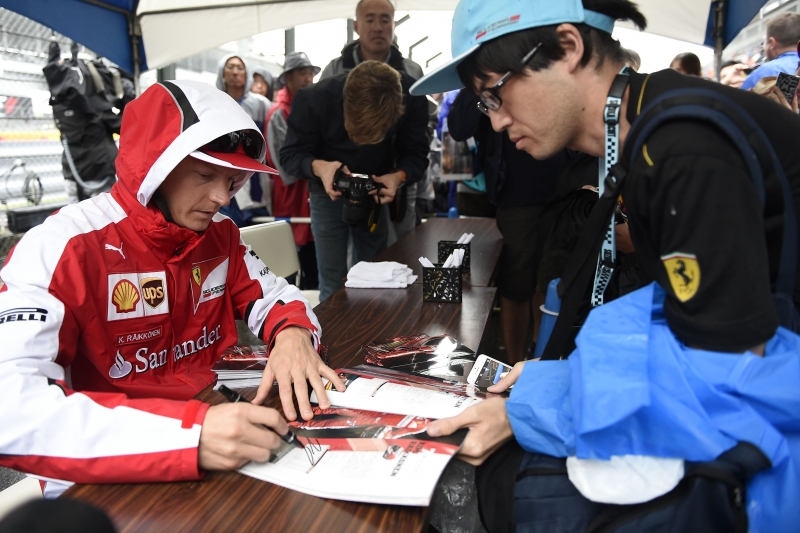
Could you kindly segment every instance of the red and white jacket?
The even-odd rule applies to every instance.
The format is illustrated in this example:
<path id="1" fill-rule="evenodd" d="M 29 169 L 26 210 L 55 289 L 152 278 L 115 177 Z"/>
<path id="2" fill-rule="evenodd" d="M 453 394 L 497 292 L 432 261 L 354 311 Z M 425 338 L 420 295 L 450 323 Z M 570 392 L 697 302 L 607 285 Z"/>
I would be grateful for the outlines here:
<path id="1" fill-rule="evenodd" d="M 202 476 L 198 466 L 198 442 L 207 406 L 191 398 L 215 380 L 211 367 L 225 348 L 238 342 L 234 318 L 244 319 L 253 332 L 270 345 L 277 333 L 288 326 L 306 327 L 317 345 L 321 326 L 297 288 L 275 276 L 241 239 L 237 226 L 219 213 L 202 235 L 169 222 L 149 200 L 172 169 L 191 152 L 227 132 L 258 128 L 233 99 L 209 85 L 179 80 L 154 86 L 125 108 L 117 167 L 118 181 L 110 193 L 64 208 L 27 233 L 12 252 L 0 274 L 4 284 L 0 294 L 0 464 L 45 479 L 87 483 L 193 480 Z"/>

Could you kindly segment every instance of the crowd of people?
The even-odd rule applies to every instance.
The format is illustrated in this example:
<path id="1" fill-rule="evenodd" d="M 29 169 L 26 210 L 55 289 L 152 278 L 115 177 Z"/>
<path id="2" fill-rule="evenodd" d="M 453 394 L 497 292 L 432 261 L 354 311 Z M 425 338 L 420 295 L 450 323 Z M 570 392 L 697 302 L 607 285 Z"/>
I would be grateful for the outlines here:
<path id="1" fill-rule="evenodd" d="M 787 96 L 781 74 L 797 74 L 800 14 L 778 15 L 767 26 L 765 64 L 753 69 L 735 63 L 722 65 L 721 84 L 702 79 L 698 56 L 680 53 L 665 71 L 640 74 L 641 57 L 610 37 L 617 20 L 645 29 L 648 21 L 630 0 L 550 0 L 546 2 L 460 0 L 453 19 L 453 59 L 426 75 L 394 46 L 394 8 L 389 0 L 360 0 L 353 27 L 360 37 L 322 70 L 300 51 L 288 54 L 278 80 L 235 54 L 221 59 L 216 87 L 189 81 L 162 81 L 128 104 L 123 115 L 114 189 L 61 210 L 23 238 L 1 270 L 0 325 L 5 343 L 0 362 L 0 463 L 46 479 L 45 495 L 55 497 L 71 484 L 192 480 L 209 470 L 229 470 L 268 458 L 288 426 L 278 411 L 261 406 L 276 380 L 285 419 L 312 418 L 308 387 L 327 408 L 326 385 L 344 391 L 344 383 L 319 357 L 321 325 L 296 286 L 273 274 L 241 240 L 238 229 L 259 215 L 309 217 L 312 223 L 292 225 L 305 279 L 318 280 L 321 301 L 340 289 L 350 261 L 367 261 L 417 225 L 416 198 L 424 192 L 434 134 L 474 146 L 472 179 L 465 182 L 457 205 L 465 215 L 492 212 L 504 239 L 497 279 L 507 357 L 514 367 L 490 392 L 511 392 L 510 398 L 491 397 L 453 418 L 433 421 L 427 431 L 432 437 L 470 429 L 458 457 L 477 467 L 470 487 L 480 505 L 467 518 L 472 531 L 581 531 L 623 524 L 631 531 L 724 531 L 749 523 L 750 531 L 791 531 L 800 521 L 800 362 L 800 279 L 797 261 L 800 169 L 797 83 Z M 210 369 L 222 349 L 237 342 L 236 317 L 269 346 L 270 358 L 254 401 L 210 406 L 191 398 L 215 380 Z M 539 309 L 550 281 L 558 278 L 562 309 L 542 358 L 531 362 L 527 333 L 537 342 Z M 435 113 L 425 95 L 436 95 Z"/>
<path id="2" fill-rule="evenodd" d="M 419 221 L 416 212 L 416 183 L 424 177 L 427 164 L 427 102 L 423 97 L 411 98 L 408 93 L 409 86 L 422 75 L 422 67 L 403 56 L 394 44 L 394 6 L 387 0 L 365 0 L 357 4 L 353 29 L 360 38 L 345 46 L 340 57 L 334 59 L 323 70 L 313 65 L 304 52 L 290 52 L 285 59 L 283 72 L 275 81 L 265 69 L 248 69 L 244 58 L 234 55 L 223 57 L 219 64 L 217 86 L 237 101 L 262 131 L 267 142 L 267 160 L 278 172 L 277 177 L 261 173 L 253 176 L 222 211 L 240 227 L 251 225 L 255 216 L 310 218 L 311 222 L 291 223 L 301 265 L 301 289 L 320 289 L 320 300 L 324 300 L 341 287 L 350 264 L 370 258 L 412 230 Z M 346 172 L 368 175 L 383 186 L 376 196 L 387 208 L 371 207 L 371 223 L 343 222 L 343 202 L 337 202 L 343 193 L 334 189 L 334 174 L 343 165 Z M 396 102 L 394 120 L 372 132 L 344 125 L 362 121 L 361 129 L 372 130 L 385 110 L 380 90 L 388 94 L 396 89 L 395 71 L 400 73 L 405 102 Z M 346 101 L 343 89 L 347 74 L 357 66 L 369 61 L 387 64 L 391 69 L 370 66 L 371 72 L 362 74 L 361 93 Z M 314 84 L 314 78 L 321 72 L 317 85 L 303 92 L 303 98 L 294 101 L 299 90 Z M 354 109 L 350 114 L 341 112 L 348 105 Z"/>

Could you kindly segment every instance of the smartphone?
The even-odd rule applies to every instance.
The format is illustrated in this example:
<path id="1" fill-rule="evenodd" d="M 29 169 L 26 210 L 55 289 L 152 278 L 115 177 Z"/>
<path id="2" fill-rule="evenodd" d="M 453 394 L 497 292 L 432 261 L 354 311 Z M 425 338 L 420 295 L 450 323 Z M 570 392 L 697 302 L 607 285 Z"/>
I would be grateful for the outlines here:
<path id="1" fill-rule="evenodd" d="M 513 368 L 508 365 L 482 354 L 478 356 L 472 369 L 467 378 L 467 382 L 481 388 L 485 388 L 495 384 Z"/>
<path id="2" fill-rule="evenodd" d="M 797 90 L 798 84 L 800 81 L 800 77 L 782 72 L 777 76 L 776 85 L 779 88 L 786 98 L 787 102 L 791 105 L 792 100 Z"/>

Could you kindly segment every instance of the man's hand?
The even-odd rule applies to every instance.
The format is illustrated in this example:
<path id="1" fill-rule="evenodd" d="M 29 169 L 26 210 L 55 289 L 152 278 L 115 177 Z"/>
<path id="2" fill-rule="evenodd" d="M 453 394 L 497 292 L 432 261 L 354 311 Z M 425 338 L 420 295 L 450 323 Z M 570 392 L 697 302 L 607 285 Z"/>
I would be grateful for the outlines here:
<path id="1" fill-rule="evenodd" d="M 198 462 L 200 467 L 207 470 L 232 470 L 240 467 L 249 461 L 263 462 L 268 460 L 272 450 L 276 450 L 280 447 L 281 441 L 276 432 L 282 435 L 288 431 L 288 425 L 276 410 L 241 402 L 216 405 L 209 408 L 206 414 L 201 431 L 198 455 Z M 269 427 L 272 431 L 259 426 L 259 424 Z"/>
<path id="2" fill-rule="evenodd" d="M 394 198 L 399 187 L 403 180 L 402 173 L 398 172 L 391 173 L 381 176 L 373 176 L 373 180 L 384 185 L 384 188 L 378 189 L 370 192 L 369 194 L 375 196 L 377 203 L 384 204 L 391 202 Z"/>
<path id="3" fill-rule="evenodd" d="M 513 368 L 499 381 L 495 384 L 487 388 L 488 391 L 494 393 L 500 393 L 505 391 L 515 384 L 521 374 L 526 363 L 524 360 L 515 364 Z"/>
<path id="4" fill-rule="evenodd" d="M 343 168 L 341 162 L 336 161 L 332 162 L 321 160 L 312 160 L 312 170 L 313 174 L 320 178 L 322 182 L 326 192 L 333 201 L 338 200 L 343 194 L 333 189 L 335 173 L 341 167 L 342 172 L 346 174 L 350 174 L 349 170 L 345 165 Z"/>
<path id="5" fill-rule="evenodd" d="M 292 384 L 294 384 L 294 390 L 303 419 L 308 420 L 313 418 L 306 381 L 307 379 L 316 393 L 319 405 L 323 409 L 330 407 L 322 380 L 319 376 L 323 376 L 332 382 L 338 391 L 345 392 L 345 385 L 334 370 L 325 365 L 313 347 L 309 331 L 299 327 L 288 327 L 280 332 L 276 337 L 256 396 L 252 403 L 260 406 L 267 397 L 274 380 L 278 381 L 279 391 L 285 416 L 290 420 L 296 420 L 297 416 L 292 397 Z"/>
<path id="6" fill-rule="evenodd" d="M 795 113 L 798 113 L 798 97 L 797 93 L 794 94 L 791 102 L 787 101 L 785 96 L 781 90 L 775 85 L 763 94 L 777 103 L 790 110 Z"/>
<path id="7" fill-rule="evenodd" d="M 449 435 L 462 427 L 470 429 L 458 454 L 459 458 L 475 466 L 482 464 L 488 457 L 514 436 L 506 411 L 505 400 L 501 398 L 492 398 L 483 401 L 467 409 L 456 417 L 448 418 L 435 421 L 428 426 L 427 433 L 433 437 Z"/>

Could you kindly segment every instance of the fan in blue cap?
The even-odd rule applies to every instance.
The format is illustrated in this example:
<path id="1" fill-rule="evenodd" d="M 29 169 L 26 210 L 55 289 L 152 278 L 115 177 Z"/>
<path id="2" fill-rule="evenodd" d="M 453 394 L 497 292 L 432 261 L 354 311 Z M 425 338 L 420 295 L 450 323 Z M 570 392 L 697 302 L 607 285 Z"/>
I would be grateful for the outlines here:
<path id="1" fill-rule="evenodd" d="M 613 30 L 615 21 L 612 17 L 585 9 L 580 0 L 513 0 L 497 1 L 475 0 L 462 0 L 456 8 L 453 19 L 451 41 L 453 59 L 418 80 L 411 88 L 411 95 L 421 95 L 439 93 L 461 88 L 465 85 L 460 80 L 456 69 L 460 63 L 479 48 L 481 44 L 507 34 L 527 29 L 563 23 L 582 23 L 610 34 Z"/>
<path id="2" fill-rule="evenodd" d="M 461 88 L 479 93 L 479 107 L 496 131 L 505 131 L 516 148 L 542 160 L 567 147 L 597 158 L 600 195 L 593 209 L 589 245 L 575 248 L 561 281 L 567 278 L 559 321 L 559 338 L 552 334 L 541 360 L 520 363 L 489 392 L 500 393 L 515 385 L 508 399 L 490 398 L 454 417 L 431 422 L 427 434 L 438 437 L 469 427 L 459 457 L 480 467 L 476 476 L 481 520 L 488 531 L 733 531 L 738 527 L 748 531 L 795 532 L 800 521 L 800 502 L 800 337 L 775 302 L 772 288 L 782 279 L 797 279 L 797 264 L 780 277 L 783 233 L 792 234 L 793 217 L 773 226 L 764 205 L 784 206 L 787 217 L 800 210 L 800 162 L 793 139 L 800 137 L 800 118 L 752 94 L 668 70 L 642 75 L 627 68 L 620 44 L 610 36 L 616 20 L 629 20 L 642 29 L 647 21 L 631 0 L 461 0 L 453 16 L 452 60 L 419 80 L 411 89 L 412 94 L 436 93 Z M 606 285 L 614 272 L 617 234 L 630 238 L 638 265 L 652 283 L 602 305 Z M 778 190 L 766 191 L 761 199 L 752 183 L 757 173 L 743 162 L 752 160 L 731 135 L 747 137 L 747 144 L 767 143 L 786 180 L 786 197 Z M 701 488 L 714 481 L 691 463 L 731 465 L 740 495 L 732 504 L 725 487 Z M 725 107 L 748 128 L 724 128 L 726 116 L 714 124 L 707 116 Z M 628 224 L 613 224 L 618 197 L 624 197 Z M 594 307 L 583 322 L 578 315 L 588 292 Z M 794 288 L 783 291 L 794 304 L 783 306 L 791 312 L 800 309 Z M 649 503 L 675 502 L 655 514 Z M 577 340 L 568 337 L 581 324 Z"/>

